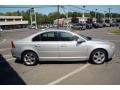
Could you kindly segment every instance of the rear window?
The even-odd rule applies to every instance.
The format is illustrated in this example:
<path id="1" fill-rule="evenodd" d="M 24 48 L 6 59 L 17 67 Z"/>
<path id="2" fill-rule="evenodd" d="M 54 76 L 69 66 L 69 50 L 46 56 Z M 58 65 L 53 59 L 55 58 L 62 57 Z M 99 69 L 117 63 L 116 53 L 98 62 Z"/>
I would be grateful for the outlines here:
<path id="1" fill-rule="evenodd" d="M 32 40 L 33 41 L 57 41 L 58 40 L 56 34 L 56 32 L 46 32 L 44 33 L 43 33 L 34 37 Z"/>
<path id="2" fill-rule="evenodd" d="M 31 40 L 34 41 L 40 41 L 40 35 L 38 35 L 36 36 Z"/>

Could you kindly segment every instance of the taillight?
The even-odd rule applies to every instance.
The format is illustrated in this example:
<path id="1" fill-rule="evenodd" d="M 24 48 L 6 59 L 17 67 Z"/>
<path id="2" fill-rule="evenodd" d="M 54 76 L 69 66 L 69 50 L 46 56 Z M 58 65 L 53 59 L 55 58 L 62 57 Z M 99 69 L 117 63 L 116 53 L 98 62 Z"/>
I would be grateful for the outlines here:
<path id="1" fill-rule="evenodd" d="M 15 48 L 15 45 L 13 41 L 11 41 L 11 44 L 12 48 Z"/>

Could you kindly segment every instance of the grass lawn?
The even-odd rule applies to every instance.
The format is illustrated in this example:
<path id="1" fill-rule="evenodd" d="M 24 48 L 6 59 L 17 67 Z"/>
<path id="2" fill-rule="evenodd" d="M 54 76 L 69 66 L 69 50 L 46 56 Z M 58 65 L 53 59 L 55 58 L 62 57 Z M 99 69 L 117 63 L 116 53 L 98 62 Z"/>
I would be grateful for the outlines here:
<path id="1" fill-rule="evenodd" d="M 120 29 L 116 29 L 118 30 L 109 30 L 110 33 L 114 33 L 115 34 L 120 35 Z"/>

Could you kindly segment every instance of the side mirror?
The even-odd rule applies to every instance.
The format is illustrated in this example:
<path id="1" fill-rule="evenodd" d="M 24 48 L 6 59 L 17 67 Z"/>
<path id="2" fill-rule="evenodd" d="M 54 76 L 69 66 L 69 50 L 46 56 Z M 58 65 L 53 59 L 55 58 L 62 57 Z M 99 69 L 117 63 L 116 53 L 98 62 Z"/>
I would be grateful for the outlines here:
<path id="1" fill-rule="evenodd" d="M 82 43 L 86 41 L 82 41 L 79 39 L 77 39 L 77 44 L 81 44 Z"/>

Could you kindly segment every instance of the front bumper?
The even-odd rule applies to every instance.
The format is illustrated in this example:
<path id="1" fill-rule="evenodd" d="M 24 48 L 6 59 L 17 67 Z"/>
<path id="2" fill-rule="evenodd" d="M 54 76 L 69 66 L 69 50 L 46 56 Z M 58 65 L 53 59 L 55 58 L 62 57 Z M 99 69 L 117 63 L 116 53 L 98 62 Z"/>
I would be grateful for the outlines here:
<path id="1" fill-rule="evenodd" d="M 111 59 L 113 56 L 116 50 L 116 47 L 114 43 L 111 48 L 108 49 L 108 59 Z"/>

